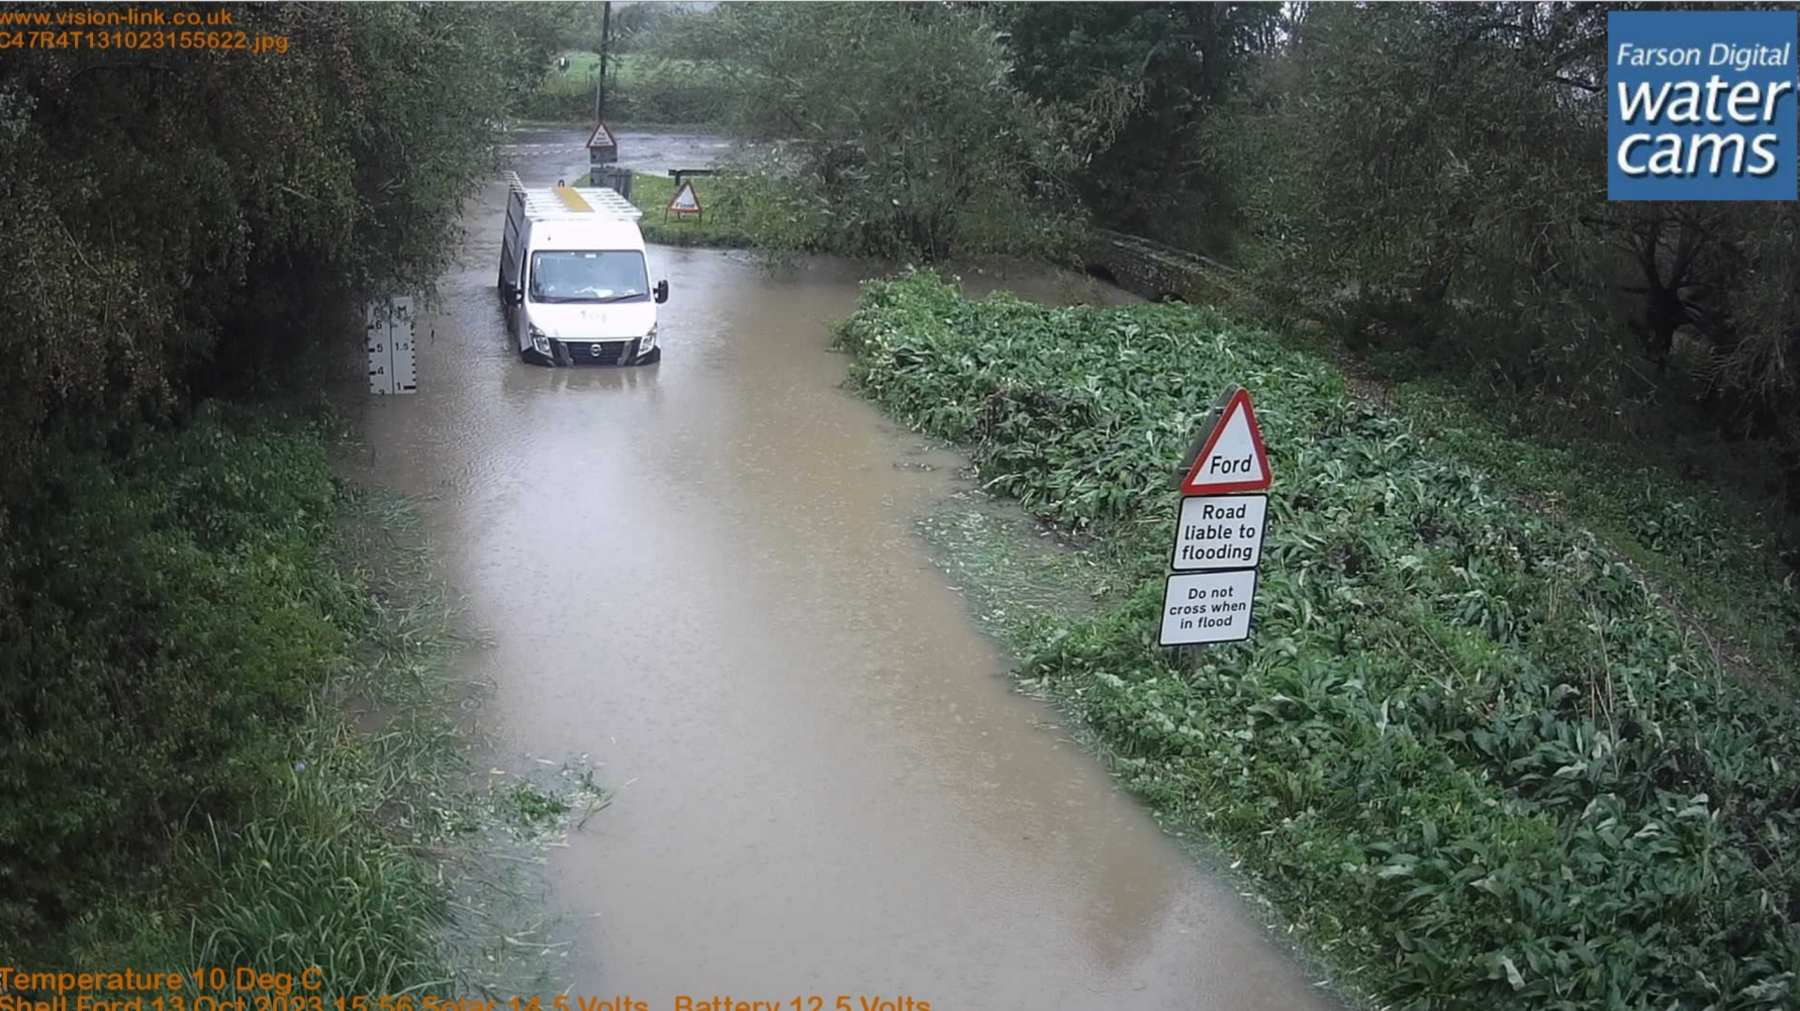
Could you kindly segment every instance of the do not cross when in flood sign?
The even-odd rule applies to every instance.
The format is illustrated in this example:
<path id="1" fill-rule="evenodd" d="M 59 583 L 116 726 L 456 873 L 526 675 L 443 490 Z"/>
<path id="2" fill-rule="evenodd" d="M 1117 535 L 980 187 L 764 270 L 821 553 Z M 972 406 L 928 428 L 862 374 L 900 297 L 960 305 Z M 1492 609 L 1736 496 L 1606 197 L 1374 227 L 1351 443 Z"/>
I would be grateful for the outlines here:
<path id="1" fill-rule="evenodd" d="M 1165 646 L 1241 641 L 1248 638 L 1267 515 L 1267 494 L 1245 494 L 1266 490 L 1273 481 L 1264 443 L 1247 390 L 1235 389 L 1226 393 L 1182 467 L 1179 486 L 1183 496 L 1167 582 L 1158 643 Z"/>

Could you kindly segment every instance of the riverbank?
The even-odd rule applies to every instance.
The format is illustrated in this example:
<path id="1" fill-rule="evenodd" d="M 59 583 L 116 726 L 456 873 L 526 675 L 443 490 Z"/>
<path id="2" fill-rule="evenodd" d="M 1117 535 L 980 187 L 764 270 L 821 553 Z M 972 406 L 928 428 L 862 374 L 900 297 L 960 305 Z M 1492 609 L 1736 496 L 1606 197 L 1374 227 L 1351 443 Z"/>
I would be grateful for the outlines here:
<path id="1" fill-rule="evenodd" d="M 15 511 L 25 534 L 11 574 L 24 605 L 8 622 L 4 708 L 21 728 L 0 744 L 9 771 L 0 836 L 8 845 L 4 950 L 32 970 L 241 965 L 284 971 L 320 966 L 322 995 L 541 988 L 542 962 L 489 944 L 496 934 L 522 935 L 534 903 L 529 875 L 483 883 L 467 871 L 485 859 L 553 833 L 576 806 L 602 800 L 581 770 L 514 784 L 512 776 L 470 777 L 475 741 L 458 715 L 445 664 L 465 643 L 456 628 L 457 608 L 412 532 L 410 504 L 335 478 L 330 460 L 344 433 L 327 412 L 206 406 L 179 429 L 130 432 L 126 452 L 74 445 L 40 465 L 32 498 Z"/>
<path id="2" fill-rule="evenodd" d="M 1410 376 L 1377 354 L 1365 361 L 1343 351 L 1339 335 L 1305 324 L 1289 305 L 1280 311 L 1247 296 L 1242 277 L 1196 257 L 1161 282 L 1138 276 L 1129 287 L 1150 298 L 1161 284 L 1194 300 L 1216 301 L 1238 323 L 1285 321 L 1278 337 L 1284 345 L 1336 362 L 1350 375 L 1353 391 L 1411 419 L 1435 451 L 1481 466 L 1528 507 L 1591 531 L 1620 556 L 1733 674 L 1792 695 L 1800 691 L 1800 593 L 1792 579 L 1800 554 L 1776 497 L 1749 493 L 1775 471 L 1775 460 L 1764 460 L 1766 474 L 1755 474 L 1756 457 L 1704 427 L 1682 429 L 1677 421 L 1654 426 L 1620 415 L 1601 422 L 1570 404 L 1511 396 L 1467 378 Z M 795 251 L 807 249 L 806 230 L 782 227 L 772 192 L 726 176 L 698 181 L 708 213 L 702 222 L 663 219 L 674 185 L 665 177 L 639 173 L 633 183 L 648 239 L 664 244 L 733 247 L 793 245 Z M 1091 243 L 1086 258 L 1104 262 L 1106 242 Z M 1145 242 L 1139 259 L 1155 259 L 1158 247 Z"/>
<path id="3" fill-rule="evenodd" d="M 1533 394 L 1481 372 L 1426 368 L 1405 348 L 1371 346 L 1352 353 L 1340 326 L 1326 324 L 1339 310 L 1323 303 L 1301 307 L 1285 297 L 1271 297 L 1246 273 L 1137 237 L 1101 232 L 1082 257 L 1094 273 L 1149 298 L 1166 291 L 1182 300 L 1221 308 L 1236 321 L 1272 331 L 1285 345 L 1333 361 L 1345 372 L 1356 395 L 1399 411 L 1444 452 L 1480 465 L 1536 510 L 1555 514 L 1590 530 L 1631 562 L 1727 666 L 1753 680 L 1800 694 L 1800 596 L 1789 579 L 1800 562 L 1800 543 L 1781 494 L 1782 461 L 1774 446 L 1729 437 L 1672 389 L 1659 410 L 1634 400 L 1607 412 L 1565 397 Z"/>
<path id="4" fill-rule="evenodd" d="M 1691 631 L 1705 639 L 1716 659 L 1740 677 L 1793 694 L 1800 692 L 1800 595 L 1790 578 L 1800 557 L 1774 498 L 1753 499 L 1744 493 L 1758 482 L 1724 460 L 1734 459 L 1711 431 L 1666 432 L 1656 439 L 1618 424 L 1602 432 L 1569 406 L 1504 397 L 1465 381 L 1382 375 L 1338 347 L 1335 337 L 1310 327 L 1277 334 L 1283 345 L 1336 362 L 1351 378 L 1352 391 L 1413 420 L 1433 449 L 1479 466 L 1503 483 L 1524 505 L 1586 528 L 1623 557 Z M 638 173 L 633 187 L 649 241 L 675 246 L 756 247 L 761 224 L 774 220 L 773 193 L 742 179 L 711 177 L 700 180 L 707 213 L 703 221 L 663 219 L 675 186 L 667 177 Z M 1268 306 L 1255 303 L 1214 274 L 1216 284 L 1167 282 L 1193 298 L 1210 297 L 1241 326 L 1273 318 Z M 1138 277 L 1137 294 L 1155 296 Z"/>
<path id="5" fill-rule="evenodd" d="M 842 332 L 858 384 L 874 401 L 926 433 L 970 445 L 982 480 L 1115 564 L 1119 585 L 1100 594 L 1094 614 L 1019 626 L 1020 680 L 1082 719 L 1118 776 L 1173 826 L 1206 833 L 1257 875 L 1267 895 L 1351 984 L 1395 1005 L 1545 1007 L 1558 1001 L 1646 1003 L 1785 1000 L 1800 942 L 1793 896 L 1800 893 L 1800 856 L 1791 845 L 1800 733 L 1790 699 L 1744 688 L 1603 542 L 1565 519 L 1529 511 L 1405 418 L 1352 399 L 1343 376 L 1328 364 L 1209 312 L 1176 306 L 1056 310 L 1005 300 L 970 303 L 923 276 L 874 284 Z M 1176 506 L 1167 477 L 1215 392 L 1234 381 L 1252 389 L 1276 473 L 1254 639 L 1189 657 L 1157 649 L 1153 631 Z"/>

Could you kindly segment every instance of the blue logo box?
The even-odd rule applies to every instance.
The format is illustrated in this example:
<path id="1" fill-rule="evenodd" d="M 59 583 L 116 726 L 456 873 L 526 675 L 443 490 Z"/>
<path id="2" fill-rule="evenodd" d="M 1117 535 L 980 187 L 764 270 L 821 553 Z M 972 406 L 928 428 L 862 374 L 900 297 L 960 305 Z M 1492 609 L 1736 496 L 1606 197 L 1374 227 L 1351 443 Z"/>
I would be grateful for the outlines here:
<path id="1" fill-rule="evenodd" d="M 1800 183 L 1796 143 L 1800 138 L 1800 65 L 1796 61 L 1797 14 L 1792 12 L 1693 11 L 1633 11 L 1608 14 L 1608 197 L 1614 200 L 1796 200 Z"/>

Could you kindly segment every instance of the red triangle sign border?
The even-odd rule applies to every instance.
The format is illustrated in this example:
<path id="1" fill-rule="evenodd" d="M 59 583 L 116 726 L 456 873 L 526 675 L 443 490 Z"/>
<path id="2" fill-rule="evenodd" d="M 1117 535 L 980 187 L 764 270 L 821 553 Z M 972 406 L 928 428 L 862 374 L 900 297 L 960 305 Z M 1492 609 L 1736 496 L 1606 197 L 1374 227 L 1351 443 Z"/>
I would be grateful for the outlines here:
<path id="1" fill-rule="evenodd" d="M 1247 390 L 1240 388 L 1232 394 L 1202 446 L 1180 488 L 1183 495 L 1202 495 L 1265 490 L 1272 484 L 1272 470 L 1269 465 L 1263 440 Z M 1243 411 L 1261 475 L 1245 479 L 1218 481 L 1205 481 L 1200 472 L 1235 414 L 1239 410 Z"/>
<path id="2" fill-rule="evenodd" d="M 691 180 L 684 180 L 675 192 L 671 199 L 668 210 L 679 214 L 684 213 L 701 213 L 701 207 L 698 197 Z M 688 196 L 694 206 L 690 207 L 678 206 L 684 193 Z"/>

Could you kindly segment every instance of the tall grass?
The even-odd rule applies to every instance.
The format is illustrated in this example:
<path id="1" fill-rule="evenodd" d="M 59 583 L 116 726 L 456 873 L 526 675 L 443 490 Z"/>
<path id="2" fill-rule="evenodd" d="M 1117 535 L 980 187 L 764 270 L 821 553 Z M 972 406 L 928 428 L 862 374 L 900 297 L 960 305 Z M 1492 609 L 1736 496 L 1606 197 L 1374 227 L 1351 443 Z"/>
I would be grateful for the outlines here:
<path id="1" fill-rule="evenodd" d="M 17 515 L 36 524 L 53 513 L 57 524 L 25 531 L 16 588 L 34 597 L 10 615 L 2 717 L 25 731 L 8 737 L 0 879 L 33 883 L 7 894 L 0 951 L 38 968 L 245 966 L 286 973 L 317 965 L 322 995 L 541 992 L 551 983 L 542 943 L 523 941 L 542 929 L 543 882 L 528 871 L 577 805 L 603 806 L 605 798 L 581 765 L 529 776 L 473 776 L 470 756 L 479 743 L 458 723 L 456 702 L 472 689 L 451 680 L 448 660 L 480 642 L 460 633 L 459 603 L 435 577 L 409 502 L 335 481 L 326 458 L 338 432 L 330 425 L 210 405 L 178 432 L 139 432 L 124 456 L 86 445 L 44 462 L 35 495 Z M 136 614 L 137 653 L 114 653 L 116 612 L 87 616 L 82 605 L 162 593 Z M 138 707 L 106 695 L 103 686 L 128 684 Z M 496 861 L 528 873 L 495 874 Z"/>
<path id="2" fill-rule="evenodd" d="M 1396 401 L 1409 416 L 1420 418 L 1433 442 L 1490 470 L 1541 508 L 1563 513 L 1601 535 L 1710 637 L 1709 647 L 1731 666 L 1789 692 L 1800 692 L 1800 603 L 1791 544 L 1778 503 L 1742 495 L 1747 479 L 1721 473 L 1748 451 L 1740 447 L 1727 455 L 1711 434 L 1699 430 L 1681 436 L 1596 438 L 1580 425 L 1546 425 L 1530 405 L 1471 404 L 1468 397 L 1440 382 L 1410 381 L 1396 385 Z"/>
<path id="3" fill-rule="evenodd" d="M 1800 958 L 1800 725 L 1790 700 L 1747 688 L 1589 531 L 1531 511 L 1399 417 L 1351 400 L 1333 367 L 1208 312 L 1173 306 L 1050 309 L 1000 297 L 971 303 L 931 275 L 871 283 L 840 340 L 856 357 L 852 378 L 871 398 L 925 432 L 967 444 L 986 483 L 1119 561 L 1123 588 L 1095 615 L 1031 627 L 1020 674 L 1086 720 L 1121 780 L 1169 818 L 1210 833 L 1255 871 L 1282 910 L 1349 979 L 1384 1003 L 1412 1008 L 1792 1007 Z M 1162 573 L 1177 511 L 1170 472 L 1217 391 L 1234 382 L 1253 390 L 1276 476 L 1252 641 L 1175 655 L 1155 646 Z"/>

